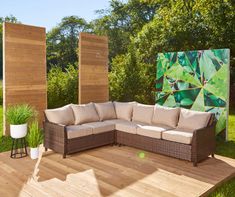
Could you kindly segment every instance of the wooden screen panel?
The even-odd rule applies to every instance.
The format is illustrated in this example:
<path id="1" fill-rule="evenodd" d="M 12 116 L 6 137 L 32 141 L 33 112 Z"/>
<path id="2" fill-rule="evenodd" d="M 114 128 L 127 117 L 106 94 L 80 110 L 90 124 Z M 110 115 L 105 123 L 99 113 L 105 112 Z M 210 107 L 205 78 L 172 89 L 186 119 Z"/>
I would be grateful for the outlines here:
<path id="1" fill-rule="evenodd" d="M 104 36 L 99 36 L 86 33 L 80 33 L 79 42 L 79 103 L 81 104 L 91 102 L 104 102 L 109 100 L 108 72 L 108 38 Z"/>
<path id="2" fill-rule="evenodd" d="M 3 30 L 3 107 L 5 112 L 8 105 L 21 104 L 26 103 L 34 107 L 38 112 L 40 126 L 42 126 L 43 115 L 43 111 L 47 108 L 47 99 L 46 76 L 46 33 L 45 28 L 25 25 L 20 24 L 4 23 Z M 4 116 L 4 134 L 9 136 L 9 128 L 6 122 Z"/>

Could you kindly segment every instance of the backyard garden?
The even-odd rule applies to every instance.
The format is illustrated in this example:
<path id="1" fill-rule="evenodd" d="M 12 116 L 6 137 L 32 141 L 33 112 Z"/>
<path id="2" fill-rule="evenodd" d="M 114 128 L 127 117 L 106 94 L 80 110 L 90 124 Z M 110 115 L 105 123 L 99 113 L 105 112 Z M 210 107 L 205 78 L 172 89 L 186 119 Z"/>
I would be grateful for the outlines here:
<path id="1" fill-rule="evenodd" d="M 46 42 L 47 42 L 47 85 L 48 108 L 54 108 L 63 106 L 70 103 L 77 103 L 78 99 L 77 88 L 78 90 L 78 72 L 77 67 L 79 60 L 77 56 L 77 50 L 78 36 L 79 32 L 85 32 L 94 33 L 98 35 L 107 35 L 109 38 L 109 66 L 110 100 L 123 101 L 135 101 L 148 104 L 155 104 L 156 82 L 156 55 L 161 52 L 176 51 L 184 51 L 200 49 L 230 48 L 230 101 L 228 135 L 228 142 L 221 136 L 217 136 L 216 143 L 216 154 L 228 157 L 235 159 L 235 45 L 235 29 L 234 25 L 235 17 L 235 5 L 232 0 L 222 1 L 196 1 L 192 0 L 188 1 L 146 1 L 130 0 L 125 3 L 118 0 L 111 0 L 108 10 L 97 10 L 98 18 L 88 23 L 85 19 L 75 16 L 69 16 L 65 17 L 53 28 L 47 32 Z M 235 178 L 232 179 L 223 184 L 209 196 L 218 197 L 227 197 L 234 196 L 235 192 Z M 2 136 L 3 120 L 3 108 L 0 104 L 0 152 L 8 151 L 11 147 L 11 141 L 10 137 Z M 22 23 L 16 17 L 12 16 L 2 17 L 0 19 L 0 37 L 2 36 L 2 22 Z M 2 42 L 0 38 L 0 66 L 2 64 Z M 0 103 L 2 103 L 2 84 L 0 90 Z M 0 73 L 2 76 L 2 69 L 0 69 Z"/>

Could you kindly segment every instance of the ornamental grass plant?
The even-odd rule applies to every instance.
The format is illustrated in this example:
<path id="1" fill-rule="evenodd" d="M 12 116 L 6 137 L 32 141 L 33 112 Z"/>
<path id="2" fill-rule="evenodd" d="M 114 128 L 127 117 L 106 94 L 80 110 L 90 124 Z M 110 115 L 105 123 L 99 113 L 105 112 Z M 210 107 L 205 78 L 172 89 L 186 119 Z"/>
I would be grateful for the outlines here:
<path id="1" fill-rule="evenodd" d="M 34 120 L 29 126 L 29 131 L 26 138 L 29 146 L 31 148 L 36 148 L 42 143 L 43 139 L 43 135 L 42 130 L 39 126 L 38 121 Z"/>
<path id="2" fill-rule="evenodd" d="M 37 116 L 37 113 L 34 108 L 30 106 L 27 104 L 22 104 L 20 105 L 14 105 L 7 107 L 6 114 L 6 118 L 7 122 L 11 125 L 18 125 L 27 123 L 30 119 Z"/>

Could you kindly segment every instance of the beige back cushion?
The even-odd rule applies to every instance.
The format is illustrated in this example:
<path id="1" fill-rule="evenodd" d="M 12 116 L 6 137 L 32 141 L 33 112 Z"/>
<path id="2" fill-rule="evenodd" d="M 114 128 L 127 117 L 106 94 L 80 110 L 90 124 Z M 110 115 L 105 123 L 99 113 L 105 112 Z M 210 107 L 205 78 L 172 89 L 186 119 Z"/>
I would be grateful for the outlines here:
<path id="1" fill-rule="evenodd" d="M 141 104 L 137 103 L 139 104 L 134 105 L 133 110 L 133 115 L 132 120 L 135 121 L 141 122 L 144 123 L 151 124 L 152 120 L 153 113 L 154 109 L 154 105 L 147 105 Z"/>
<path id="2" fill-rule="evenodd" d="M 137 104 L 136 102 L 114 102 L 115 109 L 116 113 L 118 119 L 121 119 L 131 121 L 133 110 L 133 106 Z"/>
<path id="3" fill-rule="evenodd" d="M 96 111 L 95 107 L 93 103 L 89 103 L 89 104 L 76 105 L 72 105 L 73 113 L 74 111 L 75 120 L 75 124 L 81 124 L 90 122 L 94 122 L 99 121 L 99 117 Z"/>
<path id="4" fill-rule="evenodd" d="M 187 131 L 192 131 L 206 127 L 207 127 L 208 124 L 212 114 L 208 112 L 201 112 L 185 109 L 181 108 L 179 122 L 177 128 L 182 129 L 189 130 Z"/>
<path id="5" fill-rule="evenodd" d="M 71 107 L 71 104 L 70 104 L 63 107 L 54 109 L 49 109 L 45 110 L 45 114 L 48 121 L 53 123 L 65 125 L 73 125 L 74 123 L 74 116 L 73 111 Z"/>
<path id="6" fill-rule="evenodd" d="M 176 128 L 176 127 L 178 123 L 180 111 L 180 108 L 172 108 L 158 105 L 157 103 L 154 107 L 154 112 L 152 122 L 154 124 L 161 124 L 166 125 L 171 127 Z"/>
<path id="7" fill-rule="evenodd" d="M 100 121 L 112 119 L 116 119 L 117 118 L 116 115 L 115 109 L 113 103 L 111 102 L 106 102 L 104 103 L 95 103 L 95 107 L 98 113 L 100 120 Z"/>

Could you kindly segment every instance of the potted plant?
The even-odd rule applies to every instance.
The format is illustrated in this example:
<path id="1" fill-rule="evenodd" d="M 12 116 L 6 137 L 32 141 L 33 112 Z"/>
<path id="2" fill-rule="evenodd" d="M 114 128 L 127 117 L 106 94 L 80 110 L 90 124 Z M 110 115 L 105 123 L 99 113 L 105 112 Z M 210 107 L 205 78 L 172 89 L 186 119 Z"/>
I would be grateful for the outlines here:
<path id="1" fill-rule="evenodd" d="M 7 121 L 10 125 L 10 133 L 11 137 L 16 139 L 25 137 L 27 133 L 27 123 L 36 113 L 34 109 L 30 106 L 26 104 L 21 104 L 23 105 L 15 105 L 7 107 L 6 115 L 6 119 Z"/>
<path id="2" fill-rule="evenodd" d="M 34 120 L 29 126 L 29 131 L 27 135 L 27 139 L 28 145 L 30 148 L 30 155 L 31 159 L 37 159 L 39 156 L 39 145 L 42 143 L 43 137 L 42 129 L 40 127 L 39 129 L 38 121 Z"/>

